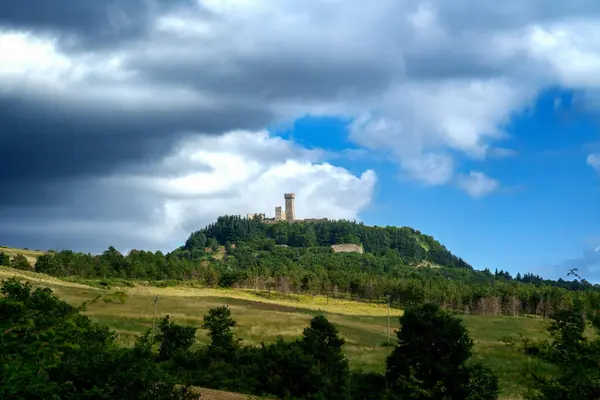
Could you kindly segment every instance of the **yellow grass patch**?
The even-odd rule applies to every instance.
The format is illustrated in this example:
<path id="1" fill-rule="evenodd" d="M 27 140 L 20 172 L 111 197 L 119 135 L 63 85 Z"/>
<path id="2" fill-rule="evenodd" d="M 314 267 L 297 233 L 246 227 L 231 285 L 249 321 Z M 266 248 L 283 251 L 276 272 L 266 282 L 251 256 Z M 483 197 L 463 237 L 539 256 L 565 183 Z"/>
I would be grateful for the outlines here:
<path id="1" fill-rule="evenodd" d="M 29 262 L 34 265 L 36 261 L 38 256 L 47 253 L 44 251 L 32 250 L 18 249 L 0 246 L 0 251 L 8 255 L 12 258 L 18 254 L 21 254 L 26 257 Z"/>

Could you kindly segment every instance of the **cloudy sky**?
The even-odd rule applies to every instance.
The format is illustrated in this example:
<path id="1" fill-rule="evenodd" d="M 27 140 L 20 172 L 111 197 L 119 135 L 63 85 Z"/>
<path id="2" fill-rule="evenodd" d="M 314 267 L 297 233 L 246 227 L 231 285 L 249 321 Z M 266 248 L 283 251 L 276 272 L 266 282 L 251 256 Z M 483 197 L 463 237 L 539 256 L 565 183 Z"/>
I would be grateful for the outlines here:
<path id="1" fill-rule="evenodd" d="M 600 119 L 600 6 L 593 0 L 508 0 L 503 2 L 383 0 L 368 2 L 356 0 L 58 0 L 0 1 L 0 244 L 21 247 L 99 252 L 111 244 L 124 251 L 134 248 L 169 250 L 181 244 L 190 232 L 224 214 L 273 213 L 273 207 L 283 203 L 283 192 L 296 192 L 298 217 L 350 218 L 378 225 L 408 225 L 430 234 L 478 268 L 531 271 L 552 277 L 564 276 L 571 265 L 592 279 L 600 279 Z"/>

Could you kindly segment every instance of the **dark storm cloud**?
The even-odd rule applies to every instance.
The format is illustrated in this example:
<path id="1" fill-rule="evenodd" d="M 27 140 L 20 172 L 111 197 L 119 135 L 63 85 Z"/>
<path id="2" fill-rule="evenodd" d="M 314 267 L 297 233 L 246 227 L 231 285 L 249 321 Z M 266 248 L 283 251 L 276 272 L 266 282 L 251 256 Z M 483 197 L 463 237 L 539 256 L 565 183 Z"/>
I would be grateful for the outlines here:
<path id="1" fill-rule="evenodd" d="M 113 172 L 126 165 L 147 161 L 155 161 L 171 150 L 171 145 L 187 132 L 200 132 L 208 134 L 216 134 L 235 129 L 257 129 L 263 127 L 272 118 L 268 110 L 251 106 L 224 108 L 189 108 L 177 110 L 149 111 L 142 109 L 138 111 L 98 110 L 83 112 L 74 112 L 67 106 L 52 106 L 52 113 L 42 104 L 33 105 L 20 101 L 5 99 L 0 101 L 0 170 L 9 172 L 0 175 L 0 185 L 24 181 L 35 183 L 41 180 L 58 180 L 92 175 L 101 176 Z M 0 205 L 7 200 L 0 195 Z"/>
<path id="2" fill-rule="evenodd" d="M 172 84 L 185 81 L 189 86 L 227 96 L 248 96 L 265 101 L 275 101 L 289 99 L 319 100 L 334 97 L 343 91 L 353 90 L 357 93 L 368 94 L 380 92 L 385 89 L 394 78 L 403 74 L 401 58 L 394 60 L 383 60 L 377 64 L 370 60 L 360 60 L 349 57 L 347 61 L 328 59 L 324 57 L 301 58 L 287 57 L 283 54 L 268 55 L 264 54 L 256 58 L 230 56 L 231 64 L 226 68 L 215 68 L 210 65 L 204 65 L 203 56 L 179 58 L 177 63 L 171 63 L 168 57 L 136 57 L 128 67 L 139 71 L 150 81 L 158 81 Z"/>
<path id="3" fill-rule="evenodd" d="M 128 0 L 124 1 L 112 0 L 36 0 L 18 1 L 6 0 L 0 2 L 0 26 L 36 31 L 44 31 L 56 34 L 64 40 L 61 44 L 66 47 L 73 47 L 77 48 L 93 46 L 114 46 L 116 42 L 130 40 L 143 36 L 147 29 L 150 22 L 158 15 L 168 10 L 192 10 L 208 15 L 192 0 Z"/>
<path id="4" fill-rule="evenodd" d="M 487 31 L 513 29 L 525 26 L 533 22 L 539 24 L 553 21 L 559 19 L 587 17 L 592 18 L 600 15 L 600 6 L 597 0 L 573 0 L 569 1 L 553 0 L 537 0 L 494 2 L 488 1 L 476 2 L 468 0 L 459 0 L 450 2 L 438 1 L 436 7 L 439 11 L 439 18 L 443 25 L 453 32 L 460 31 L 464 32 L 466 28 L 476 31 Z"/>

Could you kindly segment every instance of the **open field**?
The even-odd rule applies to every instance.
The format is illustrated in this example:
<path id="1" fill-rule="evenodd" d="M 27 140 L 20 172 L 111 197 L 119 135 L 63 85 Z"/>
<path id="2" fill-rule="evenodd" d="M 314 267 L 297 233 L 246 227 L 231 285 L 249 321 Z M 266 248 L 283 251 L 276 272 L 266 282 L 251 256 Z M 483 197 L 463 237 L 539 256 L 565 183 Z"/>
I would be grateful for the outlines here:
<path id="1" fill-rule="evenodd" d="M 353 368 L 382 372 L 385 368 L 385 358 L 392 349 L 383 345 L 387 339 L 387 306 L 359 303 L 343 300 L 328 299 L 318 296 L 283 296 L 279 294 L 256 293 L 246 290 L 228 290 L 197 288 L 186 286 L 162 288 L 139 285 L 117 289 L 127 293 L 127 301 L 123 304 L 117 302 L 107 303 L 100 300 L 88 306 L 87 315 L 117 331 L 122 342 L 127 345 L 133 344 L 136 335 L 152 326 L 153 304 L 154 296 L 158 295 L 157 318 L 168 314 L 177 322 L 200 326 L 204 314 L 212 307 L 227 304 L 238 323 L 236 334 L 249 344 L 273 341 L 278 334 L 289 340 L 299 336 L 310 321 L 311 317 L 321 310 L 339 329 L 346 342 L 345 350 Z M 534 338 L 541 338 L 544 320 L 533 318 L 462 316 L 475 343 L 474 355 L 496 371 L 500 378 L 504 399 L 519 398 L 529 367 L 528 359 L 500 341 L 504 336 L 521 334 Z M 35 285 L 51 287 L 59 297 L 73 304 L 91 300 L 97 296 L 114 293 L 117 288 L 101 289 L 77 283 L 63 281 L 46 275 L 0 267 L 0 279 L 17 275 L 29 280 Z M 398 325 L 397 318 L 402 310 L 392 309 L 392 344 L 394 340 L 393 331 Z M 199 328 L 197 338 L 198 343 L 206 343 L 207 339 L 204 331 Z"/>

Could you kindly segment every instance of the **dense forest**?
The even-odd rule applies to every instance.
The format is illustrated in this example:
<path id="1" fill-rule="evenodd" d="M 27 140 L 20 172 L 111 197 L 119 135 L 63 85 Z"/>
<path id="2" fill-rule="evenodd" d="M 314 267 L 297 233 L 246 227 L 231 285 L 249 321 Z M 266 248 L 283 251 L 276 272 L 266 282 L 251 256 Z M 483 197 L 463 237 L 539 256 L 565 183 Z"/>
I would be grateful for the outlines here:
<path id="1" fill-rule="evenodd" d="M 72 279 L 131 279 L 153 281 L 192 281 L 209 287 L 240 287 L 258 290 L 276 290 L 290 296 L 297 293 L 350 298 L 361 301 L 380 302 L 390 301 L 393 306 L 404 307 L 408 305 L 431 302 L 454 312 L 492 315 L 503 314 L 510 315 L 531 314 L 547 316 L 554 310 L 582 305 L 588 307 L 590 294 L 600 289 L 583 279 L 563 280 L 545 280 L 538 276 L 530 274 L 512 276 L 504 271 L 477 270 L 452 253 L 432 237 L 408 227 L 373 227 L 349 221 L 337 221 L 264 224 L 260 221 L 234 216 L 222 216 L 214 223 L 190 235 L 183 246 L 169 253 L 132 250 L 125 256 L 112 247 L 99 255 L 84 254 L 70 251 L 52 252 L 39 257 L 34 267 L 22 255 L 10 259 L 0 253 L 0 264 Z M 331 244 L 362 244 L 365 253 L 334 253 Z"/>

